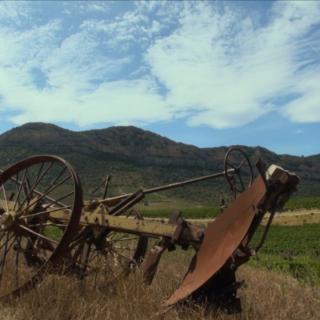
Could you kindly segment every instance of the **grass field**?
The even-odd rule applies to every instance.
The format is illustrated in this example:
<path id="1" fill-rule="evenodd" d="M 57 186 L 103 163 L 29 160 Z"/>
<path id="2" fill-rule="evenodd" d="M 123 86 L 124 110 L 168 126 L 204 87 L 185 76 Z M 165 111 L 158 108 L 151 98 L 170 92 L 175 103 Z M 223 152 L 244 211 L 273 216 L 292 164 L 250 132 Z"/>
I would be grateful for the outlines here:
<path id="1" fill-rule="evenodd" d="M 178 250 L 165 254 L 160 264 L 158 273 L 152 286 L 145 286 L 142 281 L 142 277 L 139 270 L 135 273 L 113 284 L 105 283 L 100 281 L 93 285 L 92 277 L 81 281 L 73 278 L 48 275 L 39 287 L 20 298 L 1 303 L 0 319 L 11 320 L 33 319 L 38 320 L 75 319 L 98 320 L 102 319 L 113 320 L 119 319 L 136 320 L 152 319 L 175 320 L 222 319 L 220 320 L 287 319 L 319 319 L 320 309 L 320 223 L 310 223 L 314 217 L 320 215 L 316 210 L 283 214 L 284 220 L 278 220 L 271 228 L 269 236 L 264 246 L 258 256 L 251 259 L 250 263 L 239 268 L 238 276 L 239 280 L 245 280 L 246 285 L 238 291 L 242 300 L 243 312 L 239 315 L 226 315 L 222 313 L 207 313 L 201 305 L 183 309 L 175 307 L 160 315 L 161 303 L 172 294 L 182 280 L 193 254 L 192 250 L 184 251 Z M 183 210 L 184 216 L 211 218 L 219 212 L 206 208 L 188 208 Z M 162 209 L 157 214 L 150 209 L 150 217 L 168 217 L 169 210 Z M 257 242 L 263 231 L 261 226 L 253 242 Z"/>
<path id="2" fill-rule="evenodd" d="M 195 219 L 205 219 L 214 218 L 220 211 L 219 207 L 211 206 L 197 206 L 193 203 L 189 204 L 185 202 L 178 203 L 172 202 L 154 203 L 150 202 L 147 206 L 141 205 L 138 208 L 144 216 L 148 217 L 167 218 L 173 210 L 179 208 L 183 214 L 184 218 Z M 284 212 L 299 211 L 314 210 L 318 212 L 320 208 L 320 197 L 294 197 L 288 201 L 283 210 Z"/>
<path id="3" fill-rule="evenodd" d="M 269 235 L 257 258 L 251 260 L 250 265 L 257 267 L 261 267 L 267 270 L 273 270 L 291 275 L 300 281 L 311 284 L 320 285 L 320 224 L 306 224 L 302 225 L 274 225 L 271 227 Z M 262 226 L 255 236 L 254 241 L 255 243 L 260 238 L 263 230 Z"/>
<path id="4" fill-rule="evenodd" d="M 287 202 L 284 209 L 289 210 L 312 209 L 319 209 L 320 207 L 320 197 L 293 197 Z"/>
<path id="5" fill-rule="evenodd" d="M 20 320 L 29 319 L 40 320 L 73 319 L 114 320 L 118 319 L 135 320 L 159 319 L 168 320 L 185 320 L 216 319 L 226 320 L 281 319 L 317 319 L 320 312 L 320 291 L 319 287 L 308 286 L 285 274 L 257 269 L 246 266 L 240 268 L 237 278 L 246 280 L 246 286 L 238 291 L 242 301 L 243 312 L 238 315 L 227 315 L 220 313 L 206 313 L 203 307 L 199 306 L 184 309 L 174 308 L 163 314 L 159 314 L 161 304 L 178 286 L 190 260 L 190 252 L 176 251 L 166 254 L 161 263 L 160 269 L 152 286 L 146 286 L 142 284 L 141 274 L 138 272 L 118 282 L 114 285 L 108 285 L 101 283 L 93 288 L 88 281 L 80 281 L 65 277 L 49 276 L 39 287 L 20 298 L 1 304 L 1 310 L 0 319 L 11 320 Z"/>

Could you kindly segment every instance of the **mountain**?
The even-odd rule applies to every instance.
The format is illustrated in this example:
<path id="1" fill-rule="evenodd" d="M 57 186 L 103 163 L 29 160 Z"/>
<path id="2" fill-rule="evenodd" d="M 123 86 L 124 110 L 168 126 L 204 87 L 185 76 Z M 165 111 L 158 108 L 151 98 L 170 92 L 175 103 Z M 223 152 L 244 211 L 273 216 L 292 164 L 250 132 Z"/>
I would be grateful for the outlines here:
<path id="1" fill-rule="evenodd" d="M 190 145 L 175 142 L 152 132 L 131 126 L 120 126 L 103 129 L 77 132 L 61 128 L 52 124 L 38 123 L 30 123 L 10 130 L 0 135 L 0 166 L 4 168 L 28 156 L 46 153 L 58 155 L 71 162 L 79 174 L 87 197 L 94 188 L 108 174 L 112 174 L 111 194 L 116 194 L 133 191 L 142 186 L 149 187 L 223 170 L 223 160 L 228 147 L 208 148 L 200 148 Z M 305 196 L 320 196 L 320 154 L 307 157 L 300 157 L 288 155 L 279 155 L 259 146 L 255 147 L 240 146 L 249 156 L 253 164 L 260 157 L 268 163 L 274 163 L 297 173 L 302 179 L 299 194 Z M 202 201 L 211 203 L 218 200 L 222 193 L 227 192 L 226 184 L 223 178 L 212 182 L 206 182 L 186 187 L 154 196 L 155 199 L 179 199 L 196 203 Z"/>

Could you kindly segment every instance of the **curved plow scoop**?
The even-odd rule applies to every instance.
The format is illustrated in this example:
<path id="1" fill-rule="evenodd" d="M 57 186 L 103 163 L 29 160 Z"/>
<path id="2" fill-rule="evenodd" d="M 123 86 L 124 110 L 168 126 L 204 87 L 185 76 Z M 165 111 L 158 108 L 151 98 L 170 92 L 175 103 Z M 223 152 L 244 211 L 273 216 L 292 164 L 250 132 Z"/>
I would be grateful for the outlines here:
<path id="1" fill-rule="evenodd" d="M 197 290 L 210 280 L 220 269 L 225 264 L 228 259 L 238 247 L 248 231 L 254 217 L 258 210 L 258 205 L 263 199 L 266 193 L 266 188 L 263 180 L 260 175 L 249 188 L 245 191 L 227 208 L 212 222 L 208 224 L 202 244 L 195 256 L 181 285 L 165 303 L 164 306 L 170 306 L 186 298 Z"/>

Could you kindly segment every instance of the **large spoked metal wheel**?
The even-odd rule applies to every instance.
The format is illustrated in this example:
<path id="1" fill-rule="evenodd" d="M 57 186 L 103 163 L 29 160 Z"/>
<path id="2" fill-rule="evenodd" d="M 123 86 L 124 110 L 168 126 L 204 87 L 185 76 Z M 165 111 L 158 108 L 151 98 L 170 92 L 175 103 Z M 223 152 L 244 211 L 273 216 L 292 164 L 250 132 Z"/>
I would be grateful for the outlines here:
<path id="1" fill-rule="evenodd" d="M 79 272 L 79 275 L 87 280 L 89 284 L 95 288 L 105 288 L 111 283 L 128 274 L 141 264 L 145 256 L 148 244 L 148 238 L 143 236 L 124 232 L 112 231 L 104 227 L 99 227 L 89 226 L 83 228 L 73 243 L 78 243 L 73 250 L 73 257 L 75 262 L 74 271 Z M 128 219 L 143 219 L 138 213 L 134 212 Z"/>
<path id="2" fill-rule="evenodd" d="M 79 178 L 69 163 L 58 157 L 47 155 L 42 155 L 29 158 L 12 166 L 3 172 L 0 178 L 0 298 L 12 295 L 18 295 L 32 287 L 41 280 L 44 273 L 55 269 L 58 265 L 62 265 L 68 254 L 68 246 L 77 231 L 82 207 L 82 192 Z"/>
<path id="3" fill-rule="evenodd" d="M 227 152 L 225 156 L 224 164 L 225 176 L 228 183 L 232 192 L 233 192 L 235 197 L 240 193 L 242 193 L 247 187 L 251 186 L 253 179 L 253 171 L 251 163 L 247 155 L 242 149 L 238 148 L 230 148 Z"/>

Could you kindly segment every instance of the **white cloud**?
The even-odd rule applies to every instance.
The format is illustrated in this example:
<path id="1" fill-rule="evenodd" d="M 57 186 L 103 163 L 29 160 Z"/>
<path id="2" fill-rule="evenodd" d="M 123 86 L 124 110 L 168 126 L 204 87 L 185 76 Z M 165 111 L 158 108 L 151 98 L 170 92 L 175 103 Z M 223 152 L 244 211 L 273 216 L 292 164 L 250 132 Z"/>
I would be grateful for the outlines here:
<path id="1" fill-rule="evenodd" d="M 10 96 L 10 100 L 5 101 L 11 105 L 25 105 L 29 107 L 25 108 L 19 108 L 20 113 L 10 118 L 16 124 L 20 124 L 31 121 L 66 122 L 74 122 L 80 125 L 89 125 L 99 122 L 120 123 L 124 122 L 135 123 L 139 121 L 148 122 L 163 120 L 167 120 L 170 116 L 165 104 L 160 97 L 154 92 L 154 88 L 150 87 L 150 82 L 146 79 L 137 81 L 121 81 L 109 82 L 99 86 L 95 91 L 85 94 L 78 95 L 73 89 L 67 86 L 54 90 L 44 90 L 40 91 L 34 88 L 16 88 L 20 94 L 15 96 Z M 150 106 L 152 106 L 152 112 L 150 112 Z"/>
<path id="2" fill-rule="evenodd" d="M 2 42 L 0 49 L 0 110 L 13 113 L 9 119 L 16 124 L 20 124 L 31 121 L 66 122 L 72 122 L 82 125 L 91 125 L 98 122 L 121 123 L 149 122 L 170 119 L 170 114 L 166 104 L 158 93 L 154 80 L 147 77 L 130 80 L 114 80 L 113 77 L 130 62 L 130 55 L 124 58 L 118 57 L 111 57 L 104 53 L 100 46 L 100 39 L 91 34 L 89 29 L 83 28 L 67 36 L 61 37 L 62 24 L 57 20 L 41 26 L 22 31 L 13 30 L 8 27 L 0 26 L 0 35 Z M 39 86 L 39 77 L 35 76 L 35 71 L 42 74 L 44 83 Z"/>
<path id="3" fill-rule="evenodd" d="M 75 20 L 49 19 L 44 23 L 22 28 L 13 23 L 0 23 L 0 112 L 16 124 L 32 121 L 71 122 L 81 125 L 92 125 L 99 122 L 118 123 L 141 123 L 182 118 L 191 126 L 206 125 L 219 128 L 240 126 L 253 121 L 272 110 L 277 111 L 294 122 L 320 122 L 319 59 L 319 32 L 311 32 L 314 25 L 320 22 L 320 7 L 318 2 L 277 2 L 263 25 L 248 14 L 209 3 L 198 2 L 174 3 L 138 2 L 135 8 L 129 11 L 124 10 L 114 17 L 107 14 L 110 10 L 110 4 L 90 3 Z M 6 11 L 0 5 L 0 14 L 10 18 L 23 17 L 27 9 L 17 9 L 16 5 Z M 279 105 L 273 101 L 285 96 L 298 97 Z M 91 14 L 85 15 L 84 10 Z"/>
<path id="4" fill-rule="evenodd" d="M 283 114 L 288 117 L 291 121 L 301 123 L 313 123 L 320 122 L 320 107 L 319 86 L 317 89 L 310 92 L 306 93 L 301 97 L 286 105 L 283 111 Z"/>
<path id="5" fill-rule="evenodd" d="M 20 18 L 26 18 L 29 12 L 30 12 L 29 8 L 28 3 L 22 1 L 18 2 L 14 1 L 1 1 L 0 4 L 0 19 L 5 21 L 6 22 L 10 21 L 11 23 L 14 22 L 19 23 Z"/>
<path id="6" fill-rule="evenodd" d="M 61 3 L 63 7 L 63 10 L 62 8 L 64 14 L 71 15 L 75 13 L 75 12 L 83 14 L 92 14 L 96 13 L 101 14 L 109 13 L 112 3 L 108 1 L 83 1 L 79 0 L 81 1 L 64 1 Z"/>
<path id="7" fill-rule="evenodd" d="M 51 54 L 51 50 L 58 45 L 58 40 L 56 37 L 56 33 L 61 27 L 59 21 L 53 21 L 38 27 L 36 26 L 25 31 L 21 31 L 15 30 L 9 27 L 0 27 L 0 37 L 1 41 L 0 52 L 0 66 L 4 68 L 24 70 L 29 69 L 39 64 Z"/>
<path id="8" fill-rule="evenodd" d="M 319 88 L 320 78 L 320 65 L 316 66 L 312 65 L 312 68 L 309 68 L 305 71 L 298 74 L 295 78 L 296 83 L 294 88 L 299 96 L 294 100 L 288 103 L 281 111 L 284 116 L 288 117 L 291 121 L 301 123 L 313 123 L 320 122 L 320 92 Z"/>
<path id="9" fill-rule="evenodd" d="M 93 12 L 100 12 L 104 13 L 109 11 L 110 5 L 108 2 L 98 1 L 90 1 L 87 3 L 79 3 L 83 5 L 87 5 L 86 9 Z"/>
<path id="10" fill-rule="evenodd" d="M 115 48 L 124 52 L 128 52 L 133 46 L 138 44 L 141 51 L 148 45 L 150 41 L 162 31 L 166 26 L 162 22 L 150 18 L 145 11 L 141 9 L 139 4 L 137 9 L 131 11 L 127 11 L 113 18 L 107 17 L 103 19 L 89 19 L 82 22 L 81 28 L 102 36 L 103 41 L 106 42 L 109 48 Z"/>
<path id="11" fill-rule="evenodd" d="M 226 11 L 224 14 L 220 14 L 207 4 L 201 4 L 197 10 L 185 10 L 180 20 L 181 26 L 169 36 L 158 40 L 149 50 L 147 59 L 151 66 L 152 72 L 168 89 L 168 100 L 175 110 L 200 110 L 188 119 L 190 124 L 195 125 L 205 124 L 219 128 L 240 126 L 254 120 L 270 110 L 270 98 L 298 91 L 302 94 L 302 98 L 287 106 L 287 114 L 292 120 L 297 121 L 293 115 L 294 109 L 300 106 L 301 112 L 311 109 L 320 115 L 319 103 L 320 92 L 313 91 L 311 96 L 302 90 L 298 83 L 300 75 L 298 69 L 301 62 L 295 55 L 304 53 L 314 39 L 302 38 L 309 30 L 313 23 L 320 23 L 320 12 L 318 4 L 288 3 L 276 4 L 279 8 L 266 26 L 255 26 L 253 20 L 249 17 L 244 18 L 235 12 Z M 320 82 L 319 73 L 315 70 L 311 72 Z M 300 121 L 305 121 L 308 117 L 302 117 Z M 307 102 L 301 105 L 303 101 Z"/>

